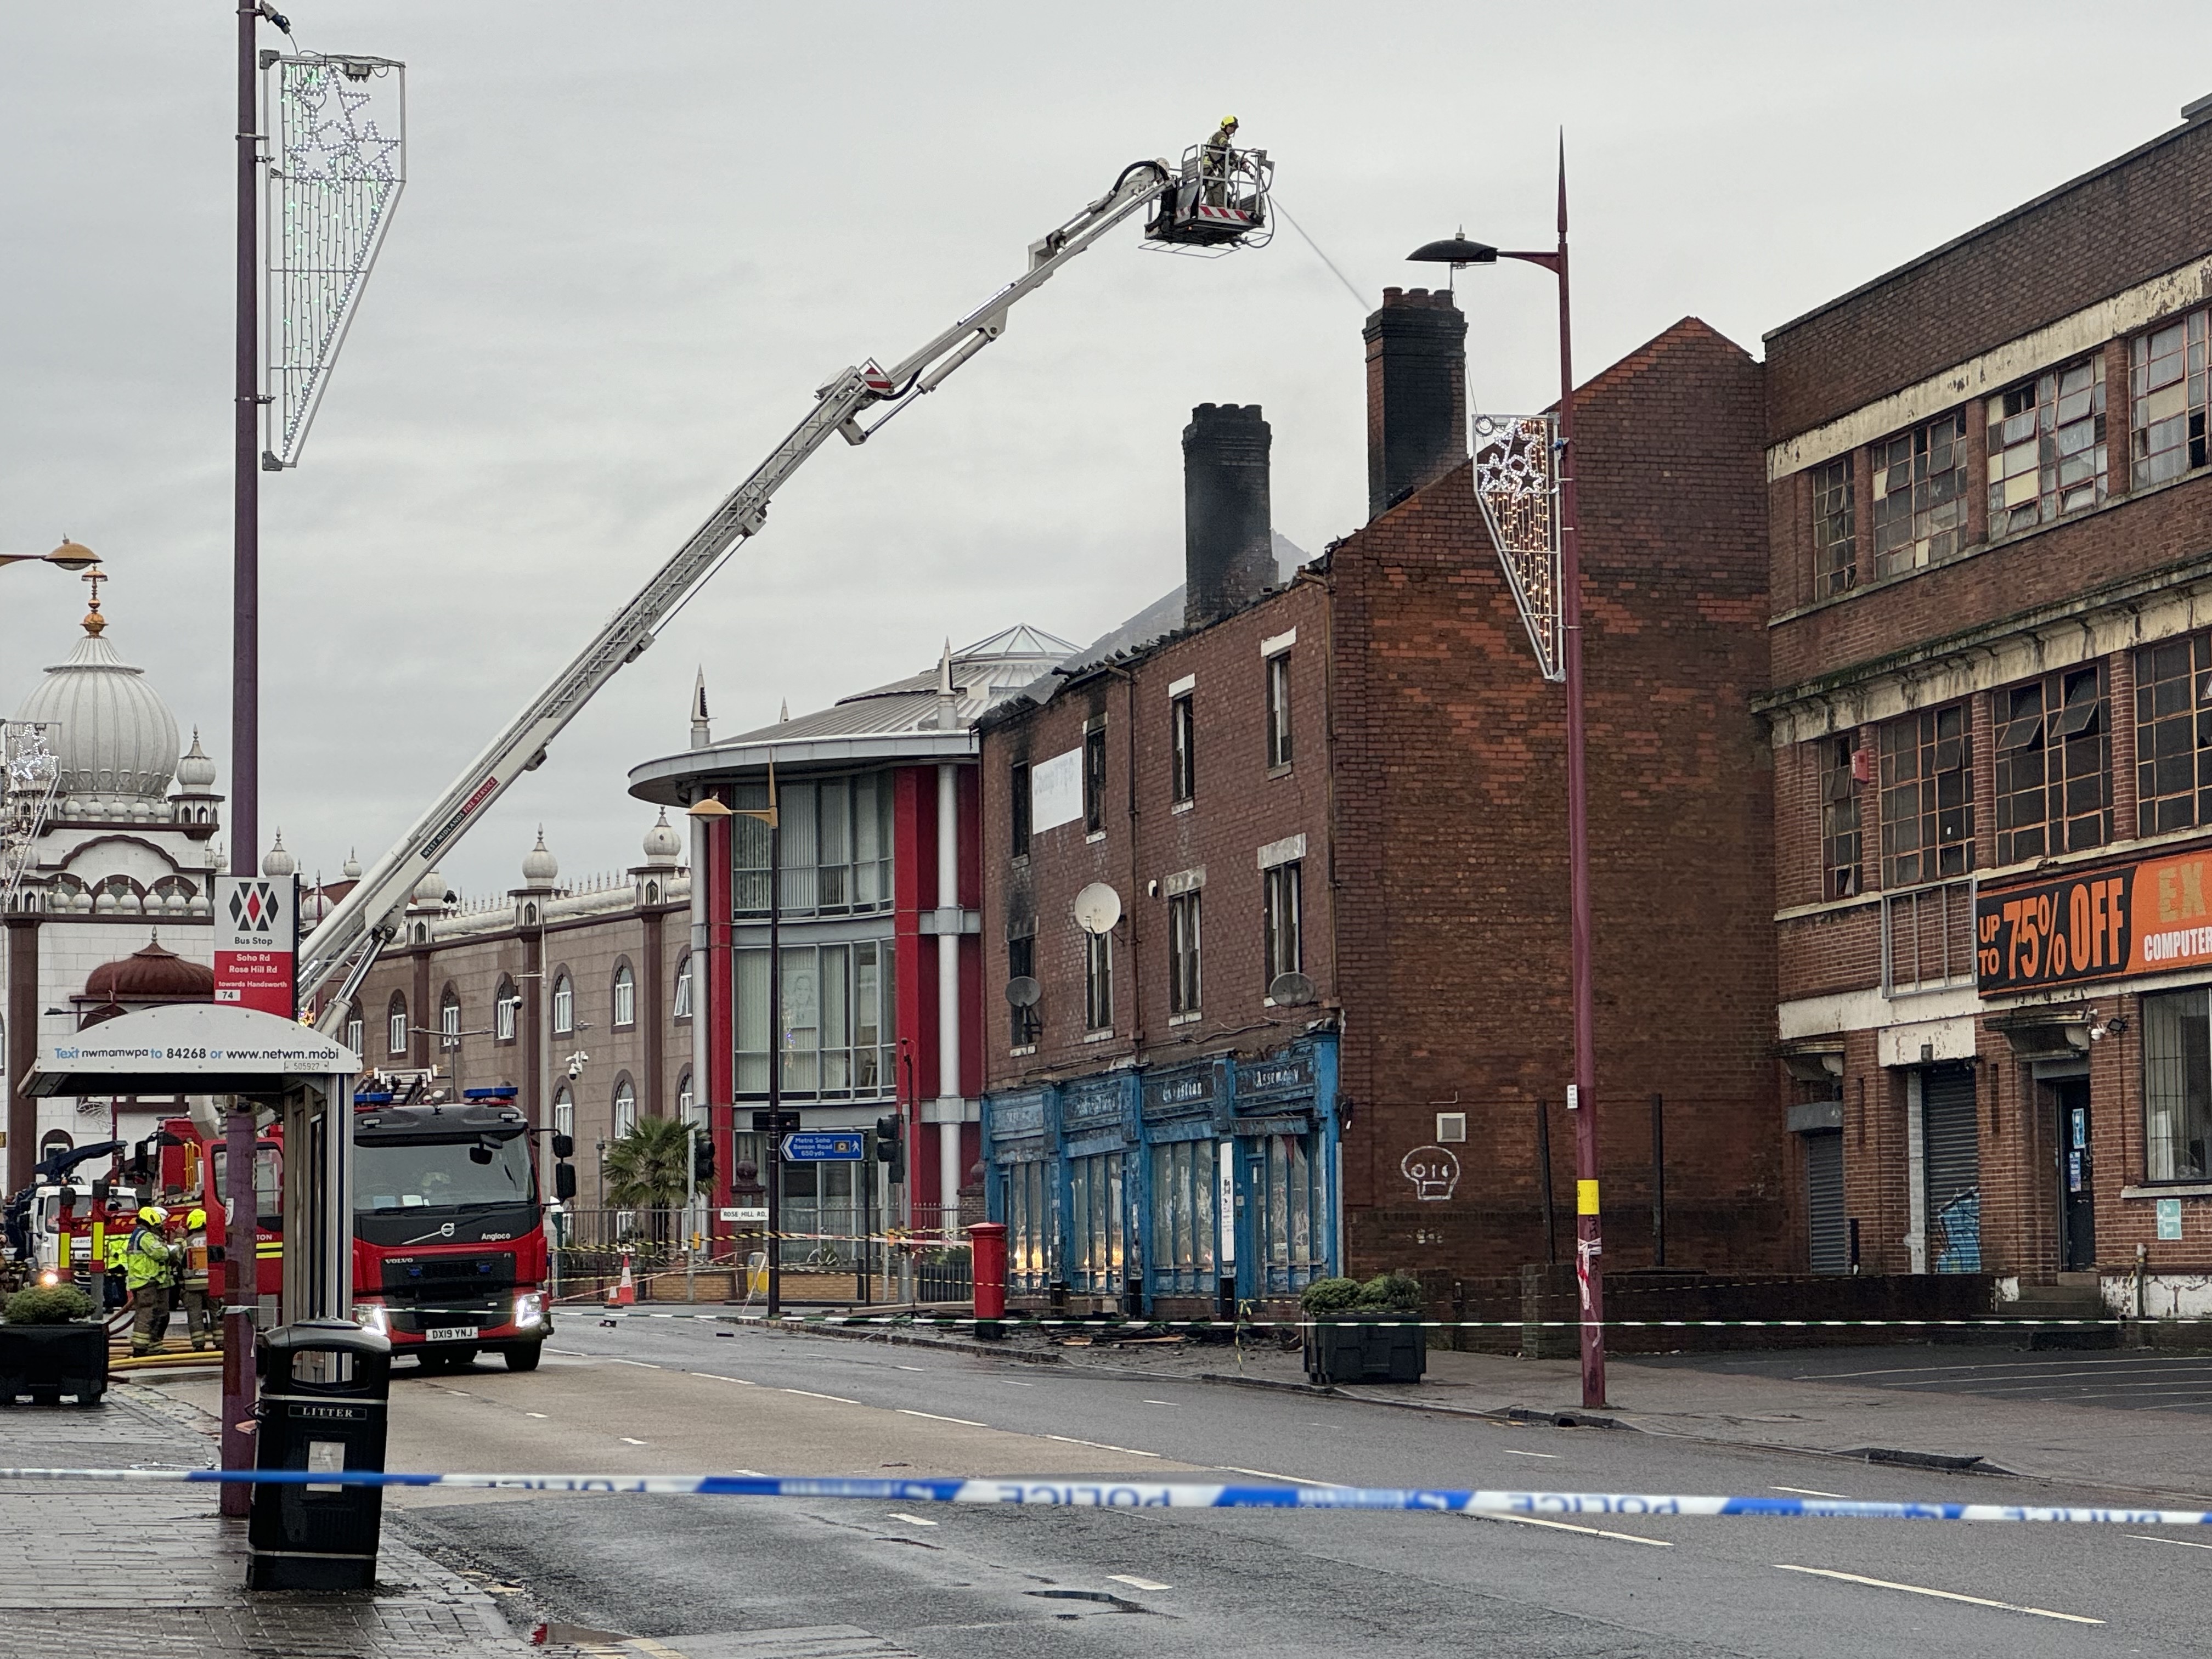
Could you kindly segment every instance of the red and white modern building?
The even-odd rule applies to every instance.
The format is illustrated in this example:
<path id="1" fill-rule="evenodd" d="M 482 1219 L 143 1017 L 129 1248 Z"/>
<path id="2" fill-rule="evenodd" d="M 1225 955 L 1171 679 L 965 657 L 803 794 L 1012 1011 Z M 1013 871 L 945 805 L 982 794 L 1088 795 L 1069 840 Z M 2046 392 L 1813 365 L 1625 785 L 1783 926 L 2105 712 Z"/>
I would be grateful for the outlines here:
<path id="1" fill-rule="evenodd" d="M 881 1163 L 787 1164 L 782 1170 L 782 1231 L 864 1235 L 887 1223 L 933 1231 L 981 1217 L 979 1130 L 983 1018 L 975 720 L 990 706 L 1048 673 L 1076 647 L 1038 629 L 1020 625 L 943 657 L 936 668 L 718 743 L 711 739 L 702 680 L 693 706 L 690 749 L 633 769 L 631 794 L 675 809 L 714 799 L 740 816 L 693 817 L 692 945 L 708 1018 L 694 1023 L 694 1072 L 705 1081 L 716 1145 L 716 1207 L 730 1203 L 732 1176 L 767 1169 L 765 1138 L 752 1130 L 753 1114 L 768 1107 L 771 1065 L 780 1067 L 780 1104 L 807 1129 L 854 1129 L 872 1138 L 879 1117 L 900 1115 L 908 1152 L 906 1188 L 893 1188 Z M 768 807 L 772 771 L 780 817 L 779 962 L 771 966 L 769 826 L 745 813 Z M 780 975 L 780 1030 L 771 1030 L 770 973 Z"/>

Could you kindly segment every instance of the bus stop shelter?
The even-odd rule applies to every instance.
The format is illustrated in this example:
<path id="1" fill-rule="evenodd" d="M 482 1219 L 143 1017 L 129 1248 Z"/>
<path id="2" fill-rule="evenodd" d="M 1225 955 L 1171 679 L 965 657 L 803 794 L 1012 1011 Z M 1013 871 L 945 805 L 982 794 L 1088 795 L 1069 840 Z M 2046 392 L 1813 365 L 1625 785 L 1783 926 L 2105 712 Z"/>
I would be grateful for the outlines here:
<path id="1" fill-rule="evenodd" d="M 214 1096 L 275 1112 L 283 1149 L 282 1320 L 349 1319 L 353 1312 L 351 1094 L 361 1061 L 351 1051 L 307 1026 L 253 1009 L 216 1004 L 178 1004 L 129 1013 L 41 1043 L 24 1090 L 33 1097 Z"/>

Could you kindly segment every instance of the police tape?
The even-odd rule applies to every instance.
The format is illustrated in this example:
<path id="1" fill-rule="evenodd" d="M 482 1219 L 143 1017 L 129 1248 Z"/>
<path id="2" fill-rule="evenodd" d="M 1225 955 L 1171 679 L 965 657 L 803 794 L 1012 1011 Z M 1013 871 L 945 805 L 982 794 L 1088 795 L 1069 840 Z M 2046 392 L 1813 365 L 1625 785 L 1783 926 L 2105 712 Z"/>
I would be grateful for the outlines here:
<path id="1" fill-rule="evenodd" d="M 1006 1479 L 903 1480 L 725 1475 L 426 1474 L 360 1470 L 0 1468 L 0 1482 L 158 1483 L 410 1488 L 437 1486 L 557 1494 L 623 1493 L 652 1496 L 744 1497 L 1093 1508 L 1202 1508 L 1409 1510 L 1542 1517 L 1582 1516 L 1923 1520 L 2212 1527 L 2212 1511 L 2118 1508 L 1856 1500 L 1841 1498 L 1633 1494 L 1478 1490 Z"/>
<path id="2" fill-rule="evenodd" d="M 1319 1319 L 1090 1319 L 1011 1314 L 996 1317 L 921 1314 L 885 1316 L 783 1311 L 771 1322 L 763 1313 L 741 1313 L 733 1306 L 707 1311 L 664 1311 L 627 1305 L 603 1310 L 605 1318 L 709 1319 L 750 1324 L 817 1325 L 888 1332 L 952 1330 L 980 1324 L 1005 1328 L 1036 1328 L 1101 1334 L 1152 1332 L 1231 1333 L 1252 1330 L 1304 1330 L 1322 1328 L 1551 1329 L 1970 1328 L 1992 1330 L 2151 1328 L 2212 1323 L 2212 1316 L 2185 1316 L 2092 1318 L 2029 1316 L 1869 1319 L 1780 1319 L 1431 1320 L 1405 1318 Z"/>

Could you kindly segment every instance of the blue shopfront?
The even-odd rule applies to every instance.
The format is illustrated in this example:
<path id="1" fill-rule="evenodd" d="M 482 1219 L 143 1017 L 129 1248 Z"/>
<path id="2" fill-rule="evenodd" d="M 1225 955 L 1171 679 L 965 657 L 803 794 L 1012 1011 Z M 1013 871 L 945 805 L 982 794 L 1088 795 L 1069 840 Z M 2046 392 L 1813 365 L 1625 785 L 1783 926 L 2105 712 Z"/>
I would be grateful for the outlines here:
<path id="1" fill-rule="evenodd" d="M 1255 1059 L 1224 1055 L 1176 1066 L 1131 1067 L 984 1097 L 988 1215 L 1008 1226 L 1009 1295 L 1027 1303 L 1046 1300 L 1063 1284 L 1072 1307 L 1183 1315 L 1212 1311 L 1225 1294 L 1244 1302 L 1294 1296 L 1310 1279 L 1334 1274 L 1340 1256 L 1336 1034 L 1318 1031 Z"/>

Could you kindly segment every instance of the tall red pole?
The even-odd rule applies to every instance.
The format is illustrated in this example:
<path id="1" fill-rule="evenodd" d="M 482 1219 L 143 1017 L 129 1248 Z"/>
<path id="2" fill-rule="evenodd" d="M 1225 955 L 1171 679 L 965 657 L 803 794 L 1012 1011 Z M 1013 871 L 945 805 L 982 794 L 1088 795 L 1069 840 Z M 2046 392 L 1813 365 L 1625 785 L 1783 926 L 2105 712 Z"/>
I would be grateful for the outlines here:
<path id="1" fill-rule="evenodd" d="M 1567 775 L 1571 919 L 1571 983 L 1574 1056 L 1570 1105 L 1573 1114 L 1577 1169 L 1577 1270 L 1580 1316 L 1583 1404 L 1599 1407 L 1606 1403 L 1597 1099 L 1595 1084 L 1584 700 L 1568 250 L 1568 219 L 1563 140 L 1559 167 L 1557 275 L 1559 289 L 1561 392 L 1559 402 L 1562 621 L 1567 714 Z"/>
<path id="2" fill-rule="evenodd" d="M 258 125 L 256 94 L 258 0 L 245 0 L 237 9 L 236 209 L 234 448 L 231 872 L 240 876 L 253 874 L 258 850 Z M 226 1141 L 228 1231 L 223 1320 L 222 1460 L 226 1469 L 251 1469 L 255 1461 L 252 1310 L 258 1296 L 253 1121 L 250 1107 L 230 1113 Z M 226 1482 L 221 1491 L 221 1513 L 242 1517 L 249 1514 L 251 1487 Z"/>

